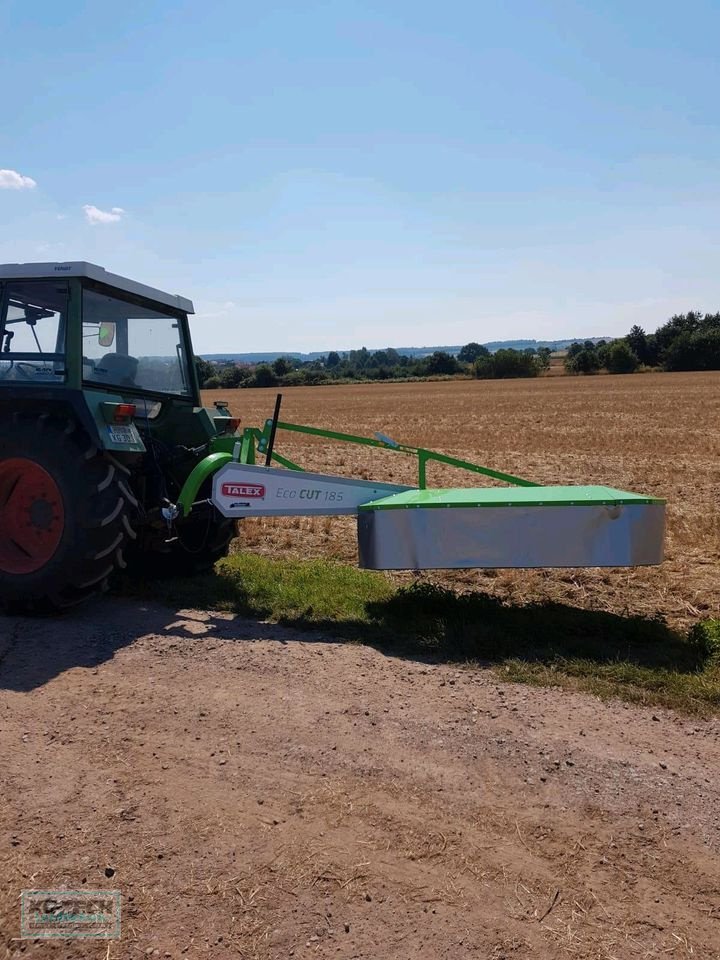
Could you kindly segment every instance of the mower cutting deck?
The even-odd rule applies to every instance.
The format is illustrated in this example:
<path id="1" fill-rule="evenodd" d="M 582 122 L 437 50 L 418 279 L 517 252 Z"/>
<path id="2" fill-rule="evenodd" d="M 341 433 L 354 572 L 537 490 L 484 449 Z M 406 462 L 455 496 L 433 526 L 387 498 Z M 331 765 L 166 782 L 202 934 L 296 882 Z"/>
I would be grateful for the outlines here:
<path id="1" fill-rule="evenodd" d="M 359 506 L 358 533 L 360 566 L 375 569 L 582 567 L 651 565 L 663 562 L 664 502 L 601 486 L 505 488 L 426 489 L 397 494 Z"/>

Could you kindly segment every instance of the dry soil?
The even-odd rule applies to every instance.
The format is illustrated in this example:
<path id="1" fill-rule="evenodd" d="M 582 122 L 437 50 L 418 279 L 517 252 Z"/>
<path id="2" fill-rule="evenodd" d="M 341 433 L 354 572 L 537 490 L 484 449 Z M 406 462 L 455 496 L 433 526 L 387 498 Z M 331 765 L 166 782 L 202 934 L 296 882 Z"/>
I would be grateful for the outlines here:
<path id="1" fill-rule="evenodd" d="M 0 620 L 0 784 L 0 947 L 7 958 L 275 958 L 544 960 L 548 958 L 720 958 L 720 725 L 555 690 L 504 684 L 488 672 L 389 657 L 374 649 L 231 617 L 106 598 L 61 621 Z M 18 940 L 20 890 L 57 888 L 121 890 L 123 939 L 111 942 Z"/>

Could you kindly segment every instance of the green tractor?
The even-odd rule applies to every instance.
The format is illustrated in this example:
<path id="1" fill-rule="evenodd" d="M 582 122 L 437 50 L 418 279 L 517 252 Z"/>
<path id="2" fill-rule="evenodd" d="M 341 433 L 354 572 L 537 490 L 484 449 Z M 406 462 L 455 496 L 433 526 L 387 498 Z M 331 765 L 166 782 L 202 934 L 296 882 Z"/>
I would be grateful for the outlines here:
<path id="1" fill-rule="evenodd" d="M 236 531 L 234 519 L 222 516 L 210 501 L 209 482 L 198 491 L 191 514 L 183 519 L 174 505 L 189 475 L 207 455 L 212 440 L 233 436 L 238 424 L 223 403 L 208 411 L 202 405 L 187 315 L 194 313 L 191 301 L 112 274 L 89 262 L 0 265 L 0 605 L 36 613 L 71 606 L 104 589 L 112 572 L 129 564 L 136 570 L 190 573 L 209 568 L 226 553 Z"/>

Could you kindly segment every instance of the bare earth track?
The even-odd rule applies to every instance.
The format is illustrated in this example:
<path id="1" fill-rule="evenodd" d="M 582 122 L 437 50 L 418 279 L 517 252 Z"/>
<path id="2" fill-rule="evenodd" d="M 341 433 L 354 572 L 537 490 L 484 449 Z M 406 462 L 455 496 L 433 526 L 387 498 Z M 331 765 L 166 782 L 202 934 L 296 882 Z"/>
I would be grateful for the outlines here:
<path id="1" fill-rule="evenodd" d="M 215 614 L 107 597 L 60 620 L 0 619 L 0 957 L 111 960 L 194 957 L 490 960 L 720 958 L 720 720 L 689 718 L 563 691 L 500 683 L 493 672 L 391 657 L 369 647 L 335 643 L 331 637 Z M 650 376 L 532 384 L 447 384 L 288 391 L 287 418 L 353 430 L 380 430 L 540 479 L 608 482 L 667 495 L 670 500 L 670 561 L 658 571 L 506 574 L 456 581 L 520 600 L 544 593 L 583 605 L 658 611 L 680 626 L 717 609 L 720 378 L 677 377 L 673 402 L 664 379 Z M 119 889 L 123 897 L 123 937 L 111 943 L 19 941 L 19 891 L 60 888 Z M 265 552 L 350 555 L 349 531 L 340 521 L 307 526 L 259 521 L 243 535 Z M 293 450 L 309 465 L 352 472 L 358 464 L 353 453 L 308 449 Z M 243 390 L 231 399 L 249 423 L 261 420 L 271 406 L 270 393 Z"/>
<path id="2" fill-rule="evenodd" d="M 61 623 L 5 621 L 0 726 L 3 796 L 0 824 L 1 923 L 6 957 L 160 957 L 520 958 L 720 957 L 720 786 L 720 725 L 556 691 L 501 684 L 489 673 L 386 657 L 371 648 L 333 643 L 327 638 L 190 611 L 178 612 L 108 599 Z M 20 888 L 121 889 L 124 900 L 123 939 L 107 947 L 96 944 L 18 941 Z"/>

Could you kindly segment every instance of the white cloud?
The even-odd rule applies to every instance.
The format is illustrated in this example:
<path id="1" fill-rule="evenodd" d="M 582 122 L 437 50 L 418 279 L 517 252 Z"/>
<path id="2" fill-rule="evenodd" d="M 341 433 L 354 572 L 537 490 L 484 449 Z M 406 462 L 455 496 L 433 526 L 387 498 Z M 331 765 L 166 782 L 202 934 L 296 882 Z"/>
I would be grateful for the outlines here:
<path id="1" fill-rule="evenodd" d="M 36 187 L 36 181 L 29 177 L 21 174 L 14 170 L 8 169 L 0 169 L 0 189 L 10 189 L 14 190 L 29 189 Z"/>
<path id="2" fill-rule="evenodd" d="M 93 205 L 86 204 L 82 206 L 88 222 L 92 225 L 112 223 L 120 221 L 125 211 L 119 207 L 114 207 L 109 211 L 104 211 Z"/>

